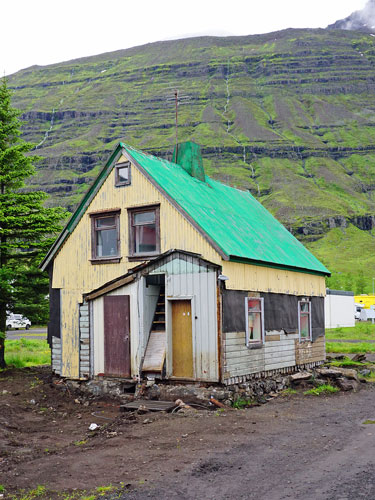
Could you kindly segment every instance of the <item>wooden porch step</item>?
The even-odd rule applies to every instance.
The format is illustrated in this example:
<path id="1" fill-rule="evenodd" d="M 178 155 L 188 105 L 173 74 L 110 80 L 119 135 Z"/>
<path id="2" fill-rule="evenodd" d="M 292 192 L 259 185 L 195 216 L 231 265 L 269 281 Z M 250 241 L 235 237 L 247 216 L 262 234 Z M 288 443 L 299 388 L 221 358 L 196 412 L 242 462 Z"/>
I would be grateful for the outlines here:
<path id="1" fill-rule="evenodd" d="M 142 372 L 156 372 L 160 373 L 162 371 L 166 354 L 166 332 L 159 330 L 152 330 L 150 334 L 145 353 L 145 355 L 142 367 Z"/>

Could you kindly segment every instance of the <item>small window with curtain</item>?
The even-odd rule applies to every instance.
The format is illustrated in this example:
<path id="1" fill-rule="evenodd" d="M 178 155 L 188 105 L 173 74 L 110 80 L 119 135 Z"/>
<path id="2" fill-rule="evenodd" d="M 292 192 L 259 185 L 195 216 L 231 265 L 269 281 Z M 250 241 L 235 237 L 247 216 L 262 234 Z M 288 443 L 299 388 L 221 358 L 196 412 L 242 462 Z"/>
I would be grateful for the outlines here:
<path id="1" fill-rule="evenodd" d="M 102 261 L 119 260 L 120 256 L 119 224 L 119 210 L 115 212 L 111 212 L 90 214 L 92 227 L 92 261 Z"/>
<path id="2" fill-rule="evenodd" d="M 129 217 L 129 253 L 131 257 L 158 255 L 160 252 L 160 240 L 159 217 L 159 206 L 154 206 L 135 209 L 128 209 Z"/>
<path id="3" fill-rule="evenodd" d="M 299 341 L 311 341 L 312 337 L 311 316 L 311 301 L 305 300 L 298 301 L 298 315 L 299 337 Z"/>
<path id="4" fill-rule="evenodd" d="M 115 186 L 118 187 L 128 185 L 132 184 L 131 183 L 131 171 L 130 162 L 122 162 L 115 165 Z"/>
<path id="5" fill-rule="evenodd" d="M 261 346 L 264 342 L 264 317 L 263 313 L 264 305 L 264 298 L 249 297 L 245 297 L 246 319 L 246 345 L 249 347 Z"/>

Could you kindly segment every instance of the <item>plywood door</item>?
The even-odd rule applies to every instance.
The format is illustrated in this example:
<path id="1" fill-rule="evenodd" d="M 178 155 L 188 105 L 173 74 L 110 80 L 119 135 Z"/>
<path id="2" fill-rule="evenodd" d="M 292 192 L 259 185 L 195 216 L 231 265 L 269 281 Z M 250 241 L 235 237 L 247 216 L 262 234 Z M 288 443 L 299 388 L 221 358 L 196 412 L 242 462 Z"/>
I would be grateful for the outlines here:
<path id="1" fill-rule="evenodd" d="M 173 367 L 173 376 L 183 378 L 193 378 L 194 374 L 193 365 L 193 353 L 192 330 L 191 301 L 189 300 L 177 300 L 172 302 L 172 345 Z"/>
<path id="2" fill-rule="evenodd" d="M 130 377 L 130 314 L 129 305 L 130 303 L 128 295 L 121 295 L 117 296 L 104 296 L 104 369 L 106 375 L 126 377 Z"/>

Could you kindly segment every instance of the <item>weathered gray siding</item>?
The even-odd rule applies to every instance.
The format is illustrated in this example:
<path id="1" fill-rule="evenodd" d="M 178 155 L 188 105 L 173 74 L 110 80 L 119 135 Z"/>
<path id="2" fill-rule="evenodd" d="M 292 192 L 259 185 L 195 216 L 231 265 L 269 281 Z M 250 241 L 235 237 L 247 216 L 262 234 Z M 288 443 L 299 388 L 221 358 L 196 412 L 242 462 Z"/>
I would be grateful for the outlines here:
<path id="1" fill-rule="evenodd" d="M 80 351 L 79 361 L 80 365 L 80 378 L 89 378 L 90 372 L 90 334 L 89 311 L 89 307 L 87 303 L 85 303 L 80 306 L 79 311 L 79 321 L 80 343 L 79 347 Z"/>
<path id="2" fill-rule="evenodd" d="M 325 340 L 322 336 L 314 342 L 299 342 L 298 334 L 286 334 L 282 331 L 266 332 L 265 343 L 259 348 L 250 349 L 246 347 L 245 332 L 231 332 L 224 334 L 225 338 L 224 343 L 224 371 L 223 379 L 224 383 L 229 384 L 248 379 L 248 375 L 257 374 L 263 374 L 274 372 L 287 372 L 296 367 L 313 366 L 322 362 L 325 358 Z"/>
<path id="3" fill-rule="evenodd" d="M 231 332 L 225 334 L 224 351 L 224 378 L 229 378 L 235 376 L 240 376 L 257 372 L 282 368 L 296 364 L 295 351 L 295 339 L 298 338 L 298 334 L 291 335 L 287 335 L 283 332 L 269 332 L 269 336 L 280 338 L 280 340 L 276 340 L 268 341 L 266 336 L 265 344 L 257 348 L 248 348 L 246 345 L 245 332 Z"/>
<path id="4" fill-rule="evenodd" d="M 51 340 L 52 340 L 51 352 L 52 364 L 52 371 L 58 375 L 61 375 L 61 339 L 57 337 L 52 336 Z"/>

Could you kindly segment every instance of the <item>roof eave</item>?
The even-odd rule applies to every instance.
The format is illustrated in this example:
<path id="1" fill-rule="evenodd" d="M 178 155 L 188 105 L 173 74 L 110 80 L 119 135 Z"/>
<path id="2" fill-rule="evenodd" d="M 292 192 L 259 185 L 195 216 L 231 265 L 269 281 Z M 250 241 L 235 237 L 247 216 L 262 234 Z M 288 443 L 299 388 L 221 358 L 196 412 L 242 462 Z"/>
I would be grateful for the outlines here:
<path id="1" fill-rule="evenodd" d="M 117 155 L 123 150 L 123 146 L 120 142 L 97 177 L 92 185 L 88 190 L 77 208 L 62 231 L 61 232 L 39 266 L 41 270 L 45 271 L 67 238 L 72 232 L 81 219 L 92 200 L 99 190 L 109 173 L 111 169 L 109 169 Z"/>
<path id="2" fill-rule="evenodd" d="M 294 266 L 285 265 L 276 263 L 247 258 L 242 257 L 234 255 L 229 255 L 229 260 L 233 262 L 248 264 L 257 266 L 266 267 L 283 270 L 308 274 L 318 275 L 324 277 L 328 277 L 332 274 L 328 271 L 322 271 Z"/>

